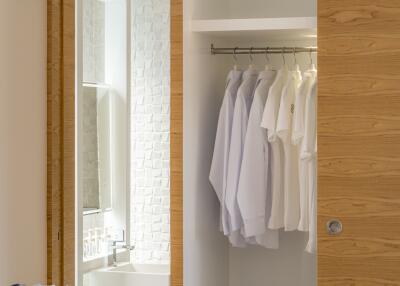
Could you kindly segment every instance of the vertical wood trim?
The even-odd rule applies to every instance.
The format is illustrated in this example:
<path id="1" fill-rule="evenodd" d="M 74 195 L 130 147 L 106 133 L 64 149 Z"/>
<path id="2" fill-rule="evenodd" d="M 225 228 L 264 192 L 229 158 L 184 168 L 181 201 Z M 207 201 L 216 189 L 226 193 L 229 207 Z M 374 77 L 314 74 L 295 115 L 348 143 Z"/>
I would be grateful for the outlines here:
<path id="1" fill-rule="evenodd" d="M 171 196 L 170 210 L 171 212 L 171 286 L 183 286 L 183 169 L 183 146 L 182 142 L 183 134 L 183 4 L 183 0 L 171 0 L 171 70 L 171 116 L 170 120 L 171 144 Z"/>
<path id="2" fill-rule="evenodd" d="M 47 49 L 48 53 L 47 66 L 47 201 L 47 282 L 51 284 L 71 286 L 75 284 L 75 0 L 47 0 L 47 7 Z"/>
<path id="3" fill-rule="evenodd" d="M 61 93 L 62 44 L 59 37 L 62 33 L 61 16 L 62 11 L 61 6 L 61 0 L 48 0 L 47 5 L 47 283 L 52 284 L 61 285 L 61 242 L 58 238 L 58 233 L 61 227 L 61 171 L 61 157 L 61 121 Z"/>
<path id="4" fill-rule="evenodd" d="M 71 286 L 75 284 L 75 191 L 75 0 L 64 0 L 63 5 L 63 96 L 63 174 L 63 232 L 63 285 L 67 285 Z"/>

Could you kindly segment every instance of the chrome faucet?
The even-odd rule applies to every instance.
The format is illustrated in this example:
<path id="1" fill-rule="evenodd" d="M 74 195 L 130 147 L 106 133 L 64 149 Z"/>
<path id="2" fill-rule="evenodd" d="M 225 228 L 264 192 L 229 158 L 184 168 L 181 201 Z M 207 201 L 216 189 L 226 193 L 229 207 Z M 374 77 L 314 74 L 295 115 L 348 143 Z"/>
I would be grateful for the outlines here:
<path id="1" fill-rule="evenodd" d="M 113 264 L 112 264 L 115 268 L 117 265 L 117 250 L 120 249 L 125 249 L 129 251 L 130 251 L 134 250 L 134 246 L 128 245 L 129 244 L 123 245 L 118 245 L 119 242 L 125 242 L 123 241 L 112 241 L 112 252 L 113 250 L 112 260 Z"/>

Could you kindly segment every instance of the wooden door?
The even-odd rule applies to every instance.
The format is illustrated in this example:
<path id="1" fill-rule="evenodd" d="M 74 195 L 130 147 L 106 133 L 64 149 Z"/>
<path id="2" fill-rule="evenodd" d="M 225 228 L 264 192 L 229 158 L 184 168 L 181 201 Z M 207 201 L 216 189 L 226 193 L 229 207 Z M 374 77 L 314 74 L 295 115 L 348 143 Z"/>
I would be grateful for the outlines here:
<path id="1" fill-rule="evenodd" d="M 400 285 L 400 0 L 318 0 L 318 58 L 319 74 L 318 107 L 318 280 L 318 286 L 329 285 Z M 336 236 L 328 236 L 324 225 L 331 218 L 339 218 L 343 224 L 343 232 Z"/>

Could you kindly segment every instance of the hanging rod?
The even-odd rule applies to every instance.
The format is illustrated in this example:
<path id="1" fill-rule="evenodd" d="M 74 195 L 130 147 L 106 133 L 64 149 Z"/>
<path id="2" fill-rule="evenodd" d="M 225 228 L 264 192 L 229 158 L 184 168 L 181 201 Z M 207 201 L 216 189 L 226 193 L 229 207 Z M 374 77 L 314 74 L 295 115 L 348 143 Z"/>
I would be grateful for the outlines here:
<path id="1" fill-rule="evenodd" d="M 257 47 L 243 48 L 239 47 L 227 48 L 215 48 L 213 44 L 211 44 L 211 48 L 210 50 L 212 55 L 219 54 L 237 54 L 235 55 L 244 54 L 283 54 L 304 53 L 308 53 L 317 52 L 317 47 Z"/>

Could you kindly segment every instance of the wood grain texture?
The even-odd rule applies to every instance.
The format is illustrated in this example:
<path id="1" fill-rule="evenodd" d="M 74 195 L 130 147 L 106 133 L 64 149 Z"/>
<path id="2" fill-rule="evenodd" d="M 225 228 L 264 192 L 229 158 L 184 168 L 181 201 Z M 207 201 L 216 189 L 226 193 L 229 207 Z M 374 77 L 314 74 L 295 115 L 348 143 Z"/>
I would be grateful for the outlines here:
<path id="1" fill-rule="evenodd" d="M 47 282 L 51 284 L 71 286 L 75 284 L 75 177 L 75 57 L 75 0 L 47 0 L 47 16 L 48 20 L 47 33 L 48 44 L 47 77 L 47 199 Z"/>
<path id="2" fill-rule="evenodd" d="M 63 3 L 63 119 L 63 139 L 62 143 L 63 167 L 63 192 L 62 201 L 63 207 L 62 211 L 63 217 L 63 229 L 62 233 L 63 243 L 63 285 L 67 285 L 71 286 L 75 285 L 75 205 L 75 112 L 75 0 L 64 0 Z"/>
<path id="3" fill-rule="evenodd" d="M 171 18 L 171 118 L 170 127 L 171 137 L 170 141 L 171 147 L 171 201 L 170 209 L 171 211 L 171 286 L 183 286 L 183 168 L 183 145 L 182 141 L 183 137 L 183 5 L 182 0 L 171 0 L 170 4 Z"/>
<path id="4" fill-rule="evenodd" d="M 400 2 L 396 0 L 354 0 L 350 1 L 330 0 L 318 0 L 318 7 L 318 157 L 318 286 L 347 285 L 365 286 L 380 285 L 400 285 L 400 119 L 398 111 L 400 107 L 400 32 Z M 339 218 L 343 224 L 343 233 L 338 236 L 327 236 L 324 223 L 331 218 Z"/>
<path id="5" fill-rule="evenodd" d="M 61 143 L 61 98 L 62 94 L 61 89 L 61 76 L 62 56 L 60 36 L 62 32 L 61 17 L 61 0 L 55 1 L 48 0 L 47 5 L 47 283 L 52 284 L 61 285 L 61 258 L 62 246 L 61 242 L 58 238 L 58 233 L 61 227 L 61 191 L 62 187 L 61 180 L 62 164 L 61 160 L 62 156 L 60 151 Z"/>

